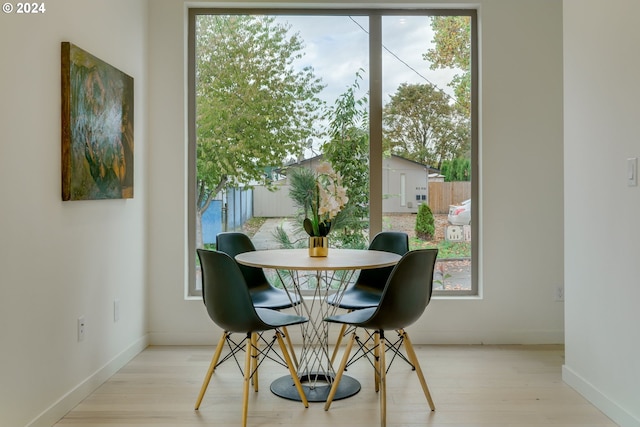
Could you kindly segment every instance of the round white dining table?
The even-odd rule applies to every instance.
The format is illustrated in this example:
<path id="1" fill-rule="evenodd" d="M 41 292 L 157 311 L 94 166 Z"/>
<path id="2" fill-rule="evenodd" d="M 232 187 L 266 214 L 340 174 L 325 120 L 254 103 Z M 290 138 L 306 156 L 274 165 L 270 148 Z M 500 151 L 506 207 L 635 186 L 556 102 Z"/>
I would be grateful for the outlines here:
<path id="1" fill-rule="evenodd" d="M 330 248 L 327 257 L 310 257 L 307 249 L 282 249 L 251 251 L 237 255 L 235 259 L 240 264 L 259 268 L 275 270 L 282 283 L 292 283 L 290 287 L 284 286 L 288 292 L 295 292 L 300 296 L 301 304 L 293 308 L 298 314 L 308 317 L 310 321 L 301 325 L 302 345 L 297 371 L 305 393 L 309 401 L 326 401 L 335 373 L 330 361 L 329 350 L 329 324 L 322 320 L 338 311 L 338 306 L 326 304 L 327 297 L 334 292 L 341 294 L 356 276 L 356 272 L 360 270 L 394 266 L 402 257 L 394 253 L 371 250 L 339 249 Z M 289 375 L 276 379 L 271 385 L 272 392 L 281 397 L 293 400 L 301 400 Z M 350 397 L 360 391 L 360 383 L 350 376 L 343 376 L 334 400 Z M 314 278 L 310 293 L 304 293 L 301 284 L 310 276 Z"/>
<path id="2" fill-rule="evenodd" d="M 388 252 L 371 250 L 343 249 L 337 249 L 331 248 L 327 257 L 310 257 L 307 249 L 279 249 L 252 251 L 243 253 L 236 256 L 236 261 L 241 264 L 255 267 L 288 270 L 323 271 L 348 270 L 357 270 L 386 267 L 395 265 L 400 259 L 400 255 Z"/>

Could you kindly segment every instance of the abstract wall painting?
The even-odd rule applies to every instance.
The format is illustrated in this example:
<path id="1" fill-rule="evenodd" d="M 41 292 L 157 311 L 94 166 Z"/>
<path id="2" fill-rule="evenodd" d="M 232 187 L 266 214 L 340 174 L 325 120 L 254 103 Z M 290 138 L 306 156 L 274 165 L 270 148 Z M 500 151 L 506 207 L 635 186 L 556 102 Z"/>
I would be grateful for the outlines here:
<path id="1" fill-rule="evenodd" d="M 134 153 L 133 114 L 134 108 L 133 89 L 133 78 L 69 42 L 62 42 L 61 50 L 62 78 L 62 200 L 124 199 L 133 198 L 134 180 Z"/>

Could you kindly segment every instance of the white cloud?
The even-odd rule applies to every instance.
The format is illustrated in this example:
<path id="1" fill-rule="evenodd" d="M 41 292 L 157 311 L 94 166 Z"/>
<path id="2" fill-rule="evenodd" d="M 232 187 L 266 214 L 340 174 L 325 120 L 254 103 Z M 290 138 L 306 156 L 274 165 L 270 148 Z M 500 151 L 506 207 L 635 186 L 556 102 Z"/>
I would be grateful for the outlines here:
<path id="1" fill-rule="evenodd" d="M 352 19 L 348 16 L 281 16 L 277 20 L 290 23 L 293 31 L 299 33 L 305 43 L 305 56 L 298 62 L 298 66 L 311 66 L 327 86 L 322 96 L 330 104 L 354 82 L 356 73 L 361 69 L 365 70 L 361 87 L 363 94 L 368 88 L 368 21 L 366 17 L 356 16 Z M 383 18 L 383 65 L 383 98 L 385 102 L 401 83 L 423 83 L 430 82 L 451 95 L 453 92 L 447 85 L 458 70 L 429 70 L 429 64 L 422 57 L 432 45 L 433 33 L 430 26 L 430 18 L 423 16 L 389 16 Z"/>

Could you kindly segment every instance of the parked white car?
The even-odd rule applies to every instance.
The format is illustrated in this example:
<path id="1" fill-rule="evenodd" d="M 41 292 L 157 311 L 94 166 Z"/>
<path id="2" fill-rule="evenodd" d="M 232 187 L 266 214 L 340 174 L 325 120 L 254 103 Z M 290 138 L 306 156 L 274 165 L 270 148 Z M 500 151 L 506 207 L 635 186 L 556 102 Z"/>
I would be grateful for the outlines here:
<path id="1" fill-rule="evenodd" d="M 448 217 L 448 222 L 453 225 L 469 225 L 471 222 L 471 199 L 463 201 L 460 205 L 450 205 Z"/>

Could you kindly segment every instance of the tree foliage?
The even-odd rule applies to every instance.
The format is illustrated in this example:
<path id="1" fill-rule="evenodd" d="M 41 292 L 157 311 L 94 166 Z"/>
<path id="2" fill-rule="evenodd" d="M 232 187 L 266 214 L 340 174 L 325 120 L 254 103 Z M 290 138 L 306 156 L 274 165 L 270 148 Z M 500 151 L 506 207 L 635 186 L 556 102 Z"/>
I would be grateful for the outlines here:
<path id="1" fill-rule="evenodd" d="M 442 91 L 430 84 L 414 84 L 402 83 L 384 108 L 384 138 L 385 150 L 411 160 L 439 168 L 443 160 L 454 158 L 461 155 L 469 150 L 469 132 L 468 119 L 453 105 L 449 101 L 449 97 Z"/>
<path id="2" fill-rule="evenodd" d="M 431 26 L 434 31 L 434 49 L 430 49 L 422 57 L 431 63 L 430 69 L 445 68 L 456 68 L 461 69 L 463 73 L 455 75 L 450 85 L 454 89 L 459 107 L 466 116 L 470 116 L 471 106 L 471 18 L 467 16 L 438 16 L 432 18 Z"/>
<path id="3" fill-rule="evenodd" d="M 298 34 L 289 35 L 289 26 L 276 23 L 274 17 L 254 16 L 200 15 L 197 20 L 196 41 L 197 214 L 199 219 L 214 197 L 226 186 L 265 181 L 265 170 L 275 165 L 280 165 L 286 156 L 300 151 L 301 143 L 309 137 L 323 102 L 316 95 L 324 88 L 310 67 L 297 72 L 292 61 L 302 56 L 303 42 Z"/>
<path id="4" fill-rule="evenodd" d="M 434 239 L 435 227 L 435 220 L 431 209 L 428 204 L 424 203 L 419 206 L 417 215 L 416 216 L 416 225 L 415 227 L 416 235 L 419 239 L 428 241 Z"/>
<path id="5" fill-rule="evenodd" d="M 366 97 L 358 98 L 356 94 L 361 76 L 358 72 L 353 85 L 337 98 L 333 106 L 326 109 L 324 118 L 329 124 L 328 134 L 329 139 L 321 145 L 323 159 L 331 164 L 334 170 L 342 175 L 342 183 L 346 190 L 348 201 L 346 205 L 332 221 L 331 246 L 364 249 L 367 245 L 365 231 L 368 227 L 369 209 L 369 190 L 368 155 L 369 151 L 368 116 L 368 103 Z M 291 189 L 289 194 L 298 210 L 298 220 L 300 224 L 309 214 L 310 197 L 315 183 L 315 175 L 312 170 L 301 167 L 290 167 L 288 174 Z M 274 237 L 284 248 L 293 247 L 301 242 L 292 242 L 283 227 L 277 227 Z"/>
<path id="6" fill-rule="evenodd" d="M 441 174 L 445 176 L 445 182 L 460 181 L 471 181 L 471 163 L 469 158 L 458 157 L 452 160 L 448 160 L 444 161 L 440 169 L 441 170 Z"/>
<path id="7" fill-rule="evenodd" d="M 321 148 L 325 159 L 333 165 L 334 169 L 342 175 L 344 185 L 347 189 L 347 194 L 349 201 L 341 214 L 344 225 L 340 227 L 338 237 L 344 247 L 360 248 L 366 246 L 364 231 L 368 226 L 369 208 L 369 165 L 368 161 L 369 151 L 369 120 L 367 112 L 368 102 L 366 98 L 357 98 L 356 93 L 362 76 L 357 72 L 354 84 L 338 97 L 333 107 L 329 108 L 326 118 L 329 122 L 329 141 L 323 144 Z"/>

